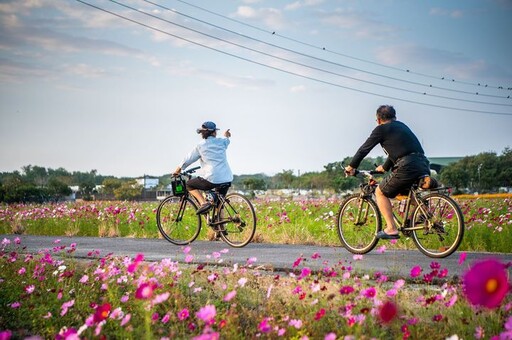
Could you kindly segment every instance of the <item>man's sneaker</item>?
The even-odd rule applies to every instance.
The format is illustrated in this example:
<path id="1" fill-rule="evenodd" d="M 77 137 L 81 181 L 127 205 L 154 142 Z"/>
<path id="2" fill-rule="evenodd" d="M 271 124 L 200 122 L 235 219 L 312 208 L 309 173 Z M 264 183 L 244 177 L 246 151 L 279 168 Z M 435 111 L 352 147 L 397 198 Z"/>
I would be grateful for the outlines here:
<path id="1" fill-rule="evenodd" d="M 196 211 L 197 216 L 198 215 L 200 215 L 206 213 L 212 208 L 212 204 L 208 202 L 204 204 Z"/>

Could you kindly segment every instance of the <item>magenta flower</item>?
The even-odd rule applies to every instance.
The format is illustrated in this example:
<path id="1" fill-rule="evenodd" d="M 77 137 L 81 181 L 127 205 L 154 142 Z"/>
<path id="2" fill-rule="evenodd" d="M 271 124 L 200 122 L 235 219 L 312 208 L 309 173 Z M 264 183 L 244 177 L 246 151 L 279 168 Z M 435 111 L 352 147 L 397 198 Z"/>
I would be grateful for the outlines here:
<path id="1" fill-rule="evenodd" d="M 392 321 L 397 315 L 398 313 L 398 309 L 396 305 L 391 301 L 386 301 L 386 302 L 382 304 L 379 308 L 378 312 L 379 317 L 383 324 L 384 323 L 388 323 Z"/>
<path id="2" fill-rule="evenodd" d="M 410 276 L 414 278 L 414 277 L 418 277 L 421 273 L 422 272 L 422 268 L 420 266 L 416 266 L 412 268 L 410 272 Z"/>
<path id="3" fill-rule="evenodd" d="M 263 333 L 267 333 L 271 332 L 272 328 L 272 327 L 269 323 L 269 318 L 264 318 L 260 323 L 258 326 L 259 331 L 260 331 Z"/>
<path id="4" fill-rule="evenodd" d="M 207 305 L 203 307 L 196 313 L 196 317 L 200 319 L 206 323 L 207 324 L 213 323 L 216 315 L 216 309 L 214 305 Z"/>
<path id="5" fill-rule="evenodd" d="M 371 288 L 366 289 L 361 292 L 362 295 L 368 298 L 374 298 L 376 295 L 376 289 L 373 287 L 369 287 Z"/>
<path id="6" fill-rule="evenodd" d="M 177 316 L 180 321 L 182 321 L 188 318 L 190 314 L 189 313 L 188 309 L 184 309 L 179 312 L 178 312 Z"/>
<path id="7" fill-rule="evenodd" d="M 464 263 L 467 255 L 464 251 L 463 253 L 460 254 L 458 264 L 460 265 Z"/>
<path id="8" fill-rule="evenodd" d="M 354 288 L 351 286 L 344 286 L 340 288 L 340 294 L 345 295 L 346 295 L 350 294 L 354 292 Z"/>
<path id="9" fill-rule="evenodd" d="M 102 305 L 97 307 L 95 313 L 94 312 L 94 317 L 93 319 L 94 323 L 98 323 L 102 321 L 107 319 L 110 314 L 111 310 L 111 306 L 109 303 L 105 303 Z"/>
<path id="10" fill-rule="evenodd" d="M 509 290 L 509 285 L 507 271 L 504 265 L 499 261 L 492 259 L 488 259 L 476 263 L 465 273 L 463 280 L 464 292 L 468 300 L 472 305 L 481 306 L 492 309 L 499 306 Z"/>
<path id="11" fill-rule="evenodd" d="M 138 254 L 137 254 L 133 262 L 128 266 L 127 271 L 130 273 L 134 273 L 138 267 L 140 263 L 144 260 L 144 255 L 140 253 Z"/>
<path id="12" fill-rule="evenodd" d="M 156 283 L 146 282 L 140 285 L 137 289 L 135 293 L 135 298 L 140 299 L 148 299 L 152 297 L 153 293 L 156 288 Z"/>

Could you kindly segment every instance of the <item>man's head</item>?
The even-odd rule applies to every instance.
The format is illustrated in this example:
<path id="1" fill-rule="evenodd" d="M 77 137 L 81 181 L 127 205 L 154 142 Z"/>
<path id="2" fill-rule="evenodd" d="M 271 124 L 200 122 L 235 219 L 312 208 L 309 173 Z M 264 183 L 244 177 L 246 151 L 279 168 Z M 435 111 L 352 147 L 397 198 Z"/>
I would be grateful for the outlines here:
<path id="1" fill-rule="evenodd" d="M 381 122 L 385 122 L 396 119 L 396 114 L 395 110 L 393 106 L 387 105 L 382 105 L 377 109 L 376 114 L 377 120 L 380 120 Z"/>

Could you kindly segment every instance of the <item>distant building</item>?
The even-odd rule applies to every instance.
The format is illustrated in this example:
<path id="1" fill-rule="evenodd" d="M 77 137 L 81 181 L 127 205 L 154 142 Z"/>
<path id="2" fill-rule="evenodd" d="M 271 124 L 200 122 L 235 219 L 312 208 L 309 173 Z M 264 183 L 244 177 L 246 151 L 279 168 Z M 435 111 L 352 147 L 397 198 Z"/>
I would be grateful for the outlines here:
<path id="1" fill-rule="evenodd" d="M 144 177 L 138 178 L 136 179 L 137 183 L 137 184 L 141 185 L 144 189 L 149 189 L 157 187 L 159 184 L 159 179 L 155 177 L 145 175 Z"/>

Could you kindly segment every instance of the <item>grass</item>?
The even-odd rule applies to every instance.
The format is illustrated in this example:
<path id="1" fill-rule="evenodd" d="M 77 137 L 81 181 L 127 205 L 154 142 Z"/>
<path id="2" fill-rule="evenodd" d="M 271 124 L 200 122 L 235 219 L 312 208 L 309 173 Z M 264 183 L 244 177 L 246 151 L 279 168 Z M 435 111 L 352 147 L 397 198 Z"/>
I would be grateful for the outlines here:
<path id="1" fill-rule="evenodd" d="M 322 260 L 321 254 L 306 254 L 294 263 L 295 271 L 291 273 L 265 273 L 257 270 L 257 257 L 226 268 L 215 264 L 195 266 L 166 259 L 159 262 L 144 262 L 143 253 L 134 258 L 91 255 L 90 259 L 78 261 L 73 258 L 76 245 L 65 245 L 56 241 L 54 248 L 37 254 L 24 254 L 20 239 L 3 240 L 0 255 L 0 337 L 10 335 L 14 338 L 36 337 L 61 339 L 70 338 L 176 339 L 245 339 L 249 338 L 326 339 L 444 339 L 451 337 L 469 339 L 482 332 L 484 338 L 509 334 L 512 330 L 512 300 L 510 294 L 501 297 L 500 305 L 491 309 L 472 305 L 466 298 L 462 285 L 445 274 L 435 261 L 430 268 L 423 268 L 423 273 L 440 278 L 440 285 L 432 285 L 425 279 L 408 277 L 393 282 L 381 273 L 360 276 L 356 274 L 359 258 L 342 259 L 338 264 L 323 263 L 324 269 L 316 273 L 309 270 L 308 263 Z M 210 255 L 220 263 L 229 249 Z M 194 255 L 193 246 L 183 248 L 183 252 Z M 461 263 L 469 268 L 471 264 Z"/>
<path id="2" fill-rule="evenodd" d="M 156 226 L 155 215 L 157 202 L 144 203 L 130 202 L 76 202 L 70 203 L 35 205 L 0 205 L 0 234 L 27 234 L 57 236 L 76 236 L 155 238 L 161 237 Z M 256 199 L 252 201 L 257 214 L 258 222 L 254 242 L 258 242 L 336 246 L 340 245 L 336 230 L 336 215 L 340 203 L 339 199 L 281 200 Z M 455 197 L 462 209 L 466 224 L 465 238 L 458 250 L 465 251 L 510 252 L 510 239 L 512 239 L 512 196 L 500 194 L 495 196 L 488 195 L 480 197 L 470 196 Z M 409 239 L 403 238 L 391 247 L 401 249 L 415 249 L 415 245 Z M 199 238 L 207 241 L 213 236 L 205 226 Z"/>

